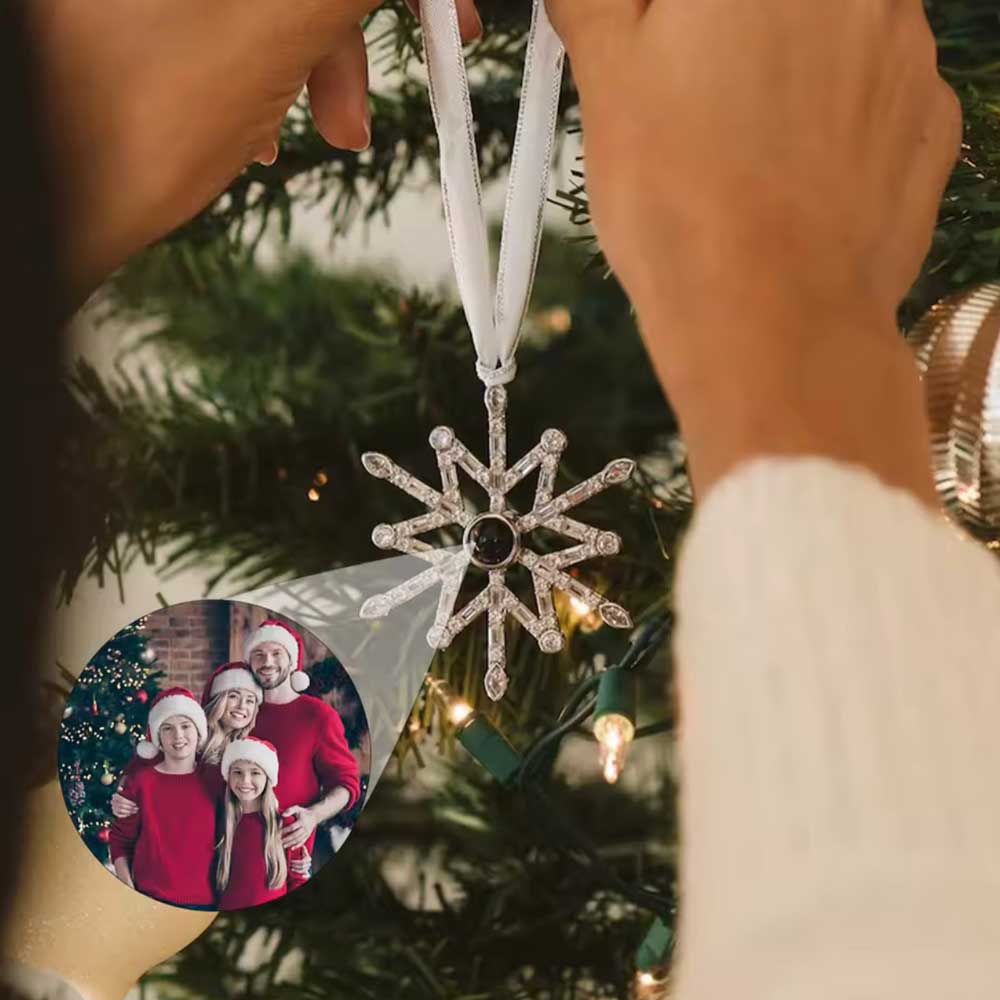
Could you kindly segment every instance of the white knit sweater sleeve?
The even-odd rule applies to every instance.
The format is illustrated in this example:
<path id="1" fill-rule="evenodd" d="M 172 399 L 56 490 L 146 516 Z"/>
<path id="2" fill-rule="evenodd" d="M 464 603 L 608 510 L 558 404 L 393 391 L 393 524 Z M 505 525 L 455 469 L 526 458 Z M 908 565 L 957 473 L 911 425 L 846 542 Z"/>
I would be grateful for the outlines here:
<path id="1" fill-rule="evenodd" d="M 682 1000 L 991 1000 L 1000 999 L 1000 565 L 991 554 L 901 491 L 886 487 L 867 470 L 818 457 L 772 458 L 747 462 L 718 483 L 699 508 L 680 555 L 677 580 L 675 649 L 680 714 L 682 849 L 682 899 L 674 996 Z"/>

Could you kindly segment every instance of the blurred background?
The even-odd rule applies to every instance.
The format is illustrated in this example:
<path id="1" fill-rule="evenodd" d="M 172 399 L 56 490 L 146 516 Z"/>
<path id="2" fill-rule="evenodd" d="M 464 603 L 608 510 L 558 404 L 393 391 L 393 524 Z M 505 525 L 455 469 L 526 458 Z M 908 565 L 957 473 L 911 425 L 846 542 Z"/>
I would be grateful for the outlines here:
<path id="1" fill-rule="evenodd" d="M 392 0 L 367 25 L 372 63 L 373 143 L 362 155 L 328 148 L 311 128 L 304 106 L 288 118 L 276 164 L 251 167 L 202 216 L 125 267 L 88 305 L 75 330 L 68 385 L 76 418 L 75 438 L 52 470 L 74 537 L 48 629 L 53 721 L 65 705 L 66 672 L 76 675 L 110 633 L 163 604 L 218 596 L 376 558 L 370 528 L 421 512 L 408 498 L 362 471 L 359 455 L 375 448 L 432 484 L 438 473 L 426 436 L 435 424 L 450 424 L 475 453 L 485 453 L 486 427 L 470 338 L 454 289 L 437 177 L 437 151 L 415 25 L 400 0 Z M 295 895 L 251 912 L 221 916 L 199 940 L 145 977 L 131 1000 L 223 997 L 576 998 L 580 1000 L 665 996 L 675 905 L 675 720 L 668 626 L 638 674 L 637 738 L 616 784 L 604 780 L 590 724 L 572 722 L 580 688 L 623 655 L 629 640 L 563 594 L 557 611 L 571 639 L 561 655 L 545 656 L 515 626 L 508 637 L 511 689 L 497 706 L 482 693 L 483 629 L 473 626 L 435 659 L 431 672 L 448 686 L 424 690 L 399 741 L 395 759 L 337 861 Z M 669 621 L 673 567 L 693 502 L 674 417 L 647 362 L 628 302 L 600 256 L 588 219 L 576 93 L 567 69 L 543 247 L 509 403 L 510 453 L 518 456 L 552 425 L 570 437 L 556 486 L 562 491 L 621 455 L 639 462 L 633 482 L 587 502 L 580 517 L 623 536 L 622 555 L 581 564 L 580 580 L 628 608 L 637 622 Z M 944 201 L 932 253 L 899 318 L 905 329 L 945 293 L 997 276 L 1000 253 L 1000 22 L 992 0 L 927 3 L 940 44 L 943 72 L 963 97 L 967 144 Z M 467 48 L 485 199 L 496 242 L 514 127 L 530 2 L 481 0 L 485 37 Z M 478 712 L 522 755 L 537 747 L 543 799 L 497 780 L 456 738 L 455 703 Z"/>

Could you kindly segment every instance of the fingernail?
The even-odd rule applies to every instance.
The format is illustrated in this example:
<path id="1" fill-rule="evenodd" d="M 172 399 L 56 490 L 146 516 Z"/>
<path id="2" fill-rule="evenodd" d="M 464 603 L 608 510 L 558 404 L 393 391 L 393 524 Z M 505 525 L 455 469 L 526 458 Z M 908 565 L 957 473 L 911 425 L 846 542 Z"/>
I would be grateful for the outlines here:
<path id="1" fill-rule="evenodd" d="M 258 163 L 264 166 L 272 166 L 276 161 L 279 154 L 279 146 L 277 141 L 272 141 L 270 146 L 261 151 L 258 155 L 254 157 L 254 162 Z"/>
<path id="2" fill-rule="evenodd" d="M 363 126 L 365 138 L 363 145 L 356 147 L 349 147 L 350 151 L 361 152 L 366 150 L 370 147 L 371 141 L 371 121 L 370 110 L 366 104 L 365 115 L 363 121 Z"/>

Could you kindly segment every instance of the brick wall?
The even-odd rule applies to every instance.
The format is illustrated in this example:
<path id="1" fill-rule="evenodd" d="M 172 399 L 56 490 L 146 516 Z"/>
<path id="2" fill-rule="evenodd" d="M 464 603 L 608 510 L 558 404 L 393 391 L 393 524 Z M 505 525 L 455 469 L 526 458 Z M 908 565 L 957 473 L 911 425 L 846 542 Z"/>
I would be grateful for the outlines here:
<path id="1" fill-rule="evenodd" d="M 168 676 L 161 683 L 161 687 L 176 686 L 186 687 L 199 697 L 210 674 L 220 664 L 229 661 L 230 619 L 229 603 L 221 600 L 201 600 L 176 605 L 150 614 L 147 618 L 147 633 L 158 658 L 157 667 L 165 671 Z"/>

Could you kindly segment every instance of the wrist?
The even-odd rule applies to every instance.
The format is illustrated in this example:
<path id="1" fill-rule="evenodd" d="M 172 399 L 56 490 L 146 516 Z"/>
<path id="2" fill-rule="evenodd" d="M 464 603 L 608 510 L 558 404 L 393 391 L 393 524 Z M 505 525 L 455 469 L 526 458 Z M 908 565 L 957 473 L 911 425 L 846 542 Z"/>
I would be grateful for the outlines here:
<path id="1" fill-rule="evenodd" d="M 753 308 L 745 301 L 737 312 L 719 299 L 703 310 L 687 306 L 680 321 L 677 310 L 653 320 L 640 316 L 647 346 L 678 419 L 688 447 L 692 479 L 699 495 L 741 461 L 764 455 L 818 455 L 866 466 L 890 485 L 907 489 L 933 508 L 937 506 L 931 473 L 929 434 L 924 396 L 914 359 L 892 320 L 872 309 L 799 308 L 792 296 L 777 309 Z"/>

